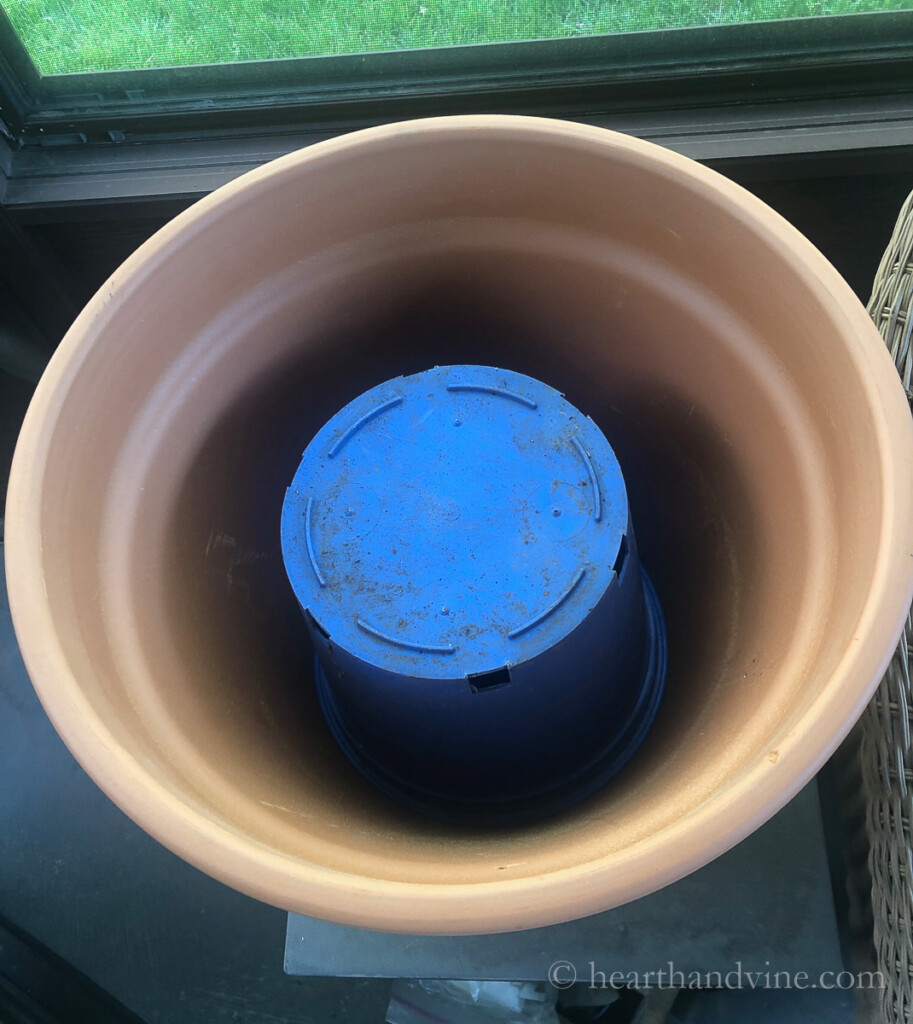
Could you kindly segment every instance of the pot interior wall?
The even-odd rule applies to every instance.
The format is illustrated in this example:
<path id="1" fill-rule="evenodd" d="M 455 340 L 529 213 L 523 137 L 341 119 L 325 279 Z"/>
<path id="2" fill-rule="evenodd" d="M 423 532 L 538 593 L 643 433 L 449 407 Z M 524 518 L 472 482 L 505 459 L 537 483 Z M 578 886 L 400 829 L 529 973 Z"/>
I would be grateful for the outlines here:
<path id="1" fill-rule="evenodd" d="M 712 192 L 626 153 L 609 162 L 598 148 L 486 140 L 471 143 L 374 148 L 347 163 L 340 155 L 255 182 L 234 203 L 165 238 L 116 283 L 93 322 L 96 343 L 74 370 L 50 440 L 43 510 L 48 587 L 65 651 L 89 703 L 117 741 L 170 791 L 229 831 L 286 856 L 374 877 L 444 884 L 528 877 L 608 855 L 678 822 L 761 759 L 777 759 L 777 743 L 825 684 L 857 619 L 878 535 L 878 502 L 861 507 L 853 495 L 882 485 L 866 456 L 875 436 L 858 395 L 843 387 L 829 310 L 810 303 L 801 272 Z M 599 424 L 615 448 L 626 477 L 642 559 L 657 587 L 668 619 L 670 663 L 667 695 L 654 730 L 634 760 L 604 791 L 569 813 L 526 829 L 481 832 L 441 825 L 409 814 L 374 791 L 336 750 L 316 705 L 306 633 L 280 561 L 279 516 L 285 488 L 310 437 L 326 418 L 359 392 L 392 376 L 456 362 L 493 364 L 532 375 L 556 387 Z"/>

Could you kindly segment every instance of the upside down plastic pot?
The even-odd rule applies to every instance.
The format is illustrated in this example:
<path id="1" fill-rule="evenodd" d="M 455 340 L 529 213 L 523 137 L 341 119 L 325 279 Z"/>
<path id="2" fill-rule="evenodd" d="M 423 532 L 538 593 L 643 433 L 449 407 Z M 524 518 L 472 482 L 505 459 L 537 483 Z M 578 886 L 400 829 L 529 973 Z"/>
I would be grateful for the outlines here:
<path id="1" fill-rule="evenodd" d="M 127 259 L 72 326 L 37 389 L 15 455 L 7 503 L 6 554 L 12 613 L 28 670 L 55 726 L 88 772 L 128 814 L 177 853 L 230 885 L 285 908 L 360 926 L 406 932 L 471 933 L 540 925 L 598 911 L 649 892 L 706 863 L 762 823 L 812 776 L 862 711 L 896 643 L 911 595 L 913 440 L 904 396 L 877 333 L 846 284 L 811 245 L 766 206 L 719 175 L 656 146 L 577 124 L 511 117 L 467 117 L 392 125 L 321 143 L 243 176 L 183 213 Z M 622 469 L 639 560 L 647 568 L 667 622 L 668 670 L 660 711 L 644 743 L 617 774 L 584 800 L 532 825 L 442 823 L 385 795 L 346 757 L 321 709 L 310 634 L 283 563 L 279 523 L 285 493 L 311 440 L 334 415 L 371 388 L 439 366 L 497 367 L 545 383 L 597 423 Z M 516 629 L 550 606 L 544 588 L 520 597 Z M 362 617 L 369 627 L 408 641 L 410 624 Z M 468 696 L 496 701 L 522 684 L 520 669 L 507 686 Z"/>
<path id="2" fill-rule="evenodd" d="M 310 442 L 286 496 L 282 514 L 283 558 L 316 650 L 315 678 L 320 702 L 335 738 L 354 765 L 378 787 L 416 810 L 450 821 L 501 826 L 531 821 L 565 809 L 596 791 L 628 763 L 655 719 L 664 684 L 667 659 L 665 629 L 657 595 L 640 565 L 621 469 L 603 432 L 554 390 L 527 376 L 492 367 L 460 365 L 438 368 L 380 384 L 347 405 Z"/>

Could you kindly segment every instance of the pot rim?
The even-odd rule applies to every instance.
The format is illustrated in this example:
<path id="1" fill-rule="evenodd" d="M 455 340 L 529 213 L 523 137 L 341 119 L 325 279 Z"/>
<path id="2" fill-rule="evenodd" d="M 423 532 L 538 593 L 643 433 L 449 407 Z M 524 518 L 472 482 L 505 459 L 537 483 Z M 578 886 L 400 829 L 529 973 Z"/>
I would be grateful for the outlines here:
<path id="1" fill-rule="evenodd" d="M 229 182 L 178 216 L 133 253 L 92 298 L 62 340 L 36 390 L 17 442 L 7 496 L 5 554 L 11 613 L 27 669 L 41 701 L 59 734 L 93 780 L 138 824 L 182 858 L 229 885 L 278 907 L 361 928 L 421 934 L 468 934 L 536 927 L 574 919 L 635 899 L 689 874 L 735 845 L 775 813 L 811 779 L 858 719 L 890 662 L 913 595 L 913 426 L 895 368 L 872 322 L 846 282 L 804 236 L 754 196 L 710 169 L 654 144 L 598 128 L 549 119 L 509 115 L 472 115 L 424 119 L 371 128 L 293 152 Z M 764 757 L 686 817 L 624 850 L 540 876 L 453 885 L 396 881 L 343 872 L 296 859 L 236 833 L 156 780 L 113 736 L 84 695 L 59 643 L 45 586 L 40 515 L 44 468 L 66 391 L 118 295 L 122 302 L 168 254 L 238 198 L 251 196 L 303 167 L 362 147 L 383 146 L 398 137 L 428 138 L 482 131 L 527 138 L 542 135 L 587 149 L 614 150 L 700 186 L 774 245 L 805 285 L 847 325 L 841 336 L 866 397 L 878 443 L 877 455 L 883 486 L 880 542 L 868 592 L 856 629 L 828 682 L 778 746 L 776 759 Z"/>

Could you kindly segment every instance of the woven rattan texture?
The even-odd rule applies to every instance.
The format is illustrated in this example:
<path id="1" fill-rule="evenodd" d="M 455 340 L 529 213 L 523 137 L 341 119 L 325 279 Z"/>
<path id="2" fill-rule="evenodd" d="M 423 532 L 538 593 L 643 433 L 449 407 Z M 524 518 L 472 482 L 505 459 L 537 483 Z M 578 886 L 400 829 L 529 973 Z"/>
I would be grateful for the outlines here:
<path id="1" fill-rule="evenodd" d="M 913 1023 L 913 813 L 913 750 L 911 746 L 911 659 L 913 624 L 909 613 L 905 629 L 889 668 L 864 716 L 861 749 L 863 781 L 866 794 L 875 941 L 879 968 L 885 980 L 881 1003 L 884 1022 Z M 911 331 L 913 327 L 913 193 L 905 203 L 875 280 L 868 310 L 889 349 L 910 400 L 911 394 Z"/>

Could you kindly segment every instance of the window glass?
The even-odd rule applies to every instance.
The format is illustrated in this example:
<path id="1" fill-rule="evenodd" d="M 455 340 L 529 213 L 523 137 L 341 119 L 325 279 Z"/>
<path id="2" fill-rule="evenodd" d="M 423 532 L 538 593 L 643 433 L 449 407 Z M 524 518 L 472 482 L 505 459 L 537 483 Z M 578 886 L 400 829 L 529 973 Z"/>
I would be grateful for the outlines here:
<path id="1" fill-rule="evenodd" d="M 913 0 L 293 0 L 23 0 L 0 0 L 41 74 L 50 74 L 215 63 L 555 38 L 802 17 L 913 9 Z"/>

